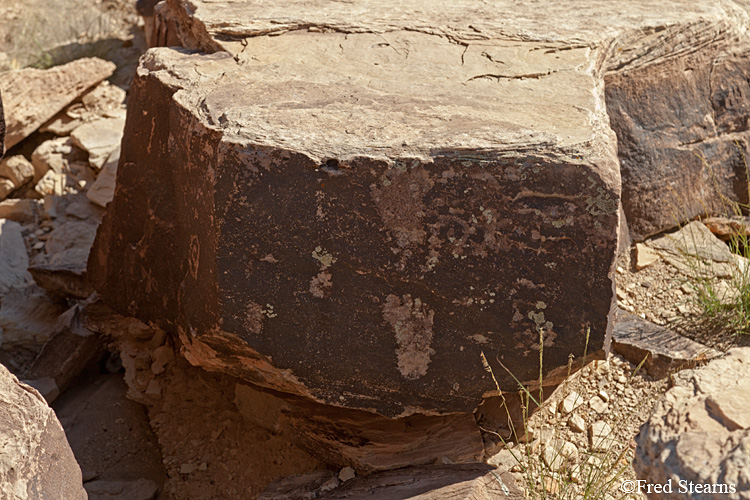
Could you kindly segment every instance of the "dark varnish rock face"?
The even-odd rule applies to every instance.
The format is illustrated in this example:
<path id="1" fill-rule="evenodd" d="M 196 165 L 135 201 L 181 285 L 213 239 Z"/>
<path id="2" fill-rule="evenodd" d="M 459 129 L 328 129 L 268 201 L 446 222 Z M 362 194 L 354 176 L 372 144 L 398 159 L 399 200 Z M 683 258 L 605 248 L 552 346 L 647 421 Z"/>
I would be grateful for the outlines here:
<path id="1" fill-rule="evenodd" d="M 738 34 L 738 24 L 742 17 L 735 19 L 730 16 L 714 24 L 670 26 L 633 44 L 630 50 L 636 54 L 654 47 L 656 56 L 631 59 L 620 53 L 610 61 L 605 79 L 606 99 L 612 127 L 617 134 L 622 178 L 622 201 L 632 238 L 641 240 L 699 215 L 731 212 L 726 199 L 748 203 L 747 157 L 750 150 L 749 118 L 750 74 L 750 46 L 744 33 Z"/>

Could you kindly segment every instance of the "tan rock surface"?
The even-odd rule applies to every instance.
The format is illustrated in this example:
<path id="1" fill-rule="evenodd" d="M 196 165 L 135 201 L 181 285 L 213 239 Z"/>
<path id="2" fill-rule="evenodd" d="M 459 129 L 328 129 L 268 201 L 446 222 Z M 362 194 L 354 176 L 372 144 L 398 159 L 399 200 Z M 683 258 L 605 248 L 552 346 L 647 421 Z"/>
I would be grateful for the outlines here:
<path id="1" fill-rule="evenodd" d="M 0 497 L 16 500 L 85 500 L 87 496 L 82 486 L 81 471 L 69 446 L 62 428 L 54 413 L 37 391 L 17 380 L 4 366 L 0 365 L 0 441 L 2 448 L 0 455 Z"/>
<path id="2" fill-rule="evenodd" d="M 0 163 L 0 200 L 4 199 L 13 193 L 13 192 L 22 188 L 32 180 L 34 176 L 34 169 L 31 163 L 22 156 L 18 155 L 12 157 L 4 158 Z"/>
<path id="3" fill-rule="evenodd" d="M 26 69 L 0 73 L 0 91 L 3 97 L 6 125 L 5 145 L 7 149 L 19 142 L 55 115 L 63 108 L 74 101 L 90 89 L 111 75 L 116 67 L 113 63 L 94 58 L 84 58 L 48 70 Z"/>
<path id="4" fill-rule="evenodd" d="M 123 130 L 125 123 L 125 112 L 122 110 L 110 117 L 100 118 L 82 125 L 74 130 L 71 135 L 71 139 L 75 145 L 89 153 L 89 162 L 91 166 L 97 169 L 101 169 L 109 156 L 114 151 L 119 147 L 122 138 Z"/>
<path id="5" fill-rule="evenodd" d="M 723 491 L 720 497 L 730 499 L 745 499 L 750 493 L 750 470 L 747 466 L 750 456 L 750 421 L 747 417 L 750 371 L 750 347 L 731 349 L 724 358 L 714 360 L 704 367 L 680 372 L 674 378 L 674 384 L 659 401 L 652 415 L 636 438 L 638 444 L 634 466 L 639 477 L 650 483 L 664 484 L 671 479 L 674 485 L 673 493 L 653 494 L 648 498 L 659 499 L 685 498 L 684 492 L 678 491 L 678 481 L 684 481 L 699 484 L 717 484 L 734 485 L 735 492 Z M 714 494 L 700 492 L 690 497 L 698 499 L 716 498 Z"/>
<path id="6" fill-rule="evenodd" d="M 120 157 L 120 145 L 110 154 L 93 183 L 88 189 L 86 193 L 87 198 L 93 203 L 102 207 L 106 207 L 108 203 L 112 201 L 116 184 L 117 169 Z"/>
<path id="7" fill-rule="evenodd" d="M 491 59 L 504 62 L 503 71 L 489 72 L 502 78 L 516 70 L 531 77 L 558 71 L 554 64 L 540 71 L 481 48 L 489 40 L 560 43 L 596 51 L 604 61 L 601 75 L 605 82 L 605 95 L 612 128 L 617 133 L 623 180 L 623 205 L 632 236 L 637 239 L 657 233 L 687 219 L 724 206 L 723 196 L 746 202 L 742 155 L 748 156 L 747 108 L 744 103 L 749 73 L 748 3 L 730 0 L 689 2 L 642 0 L 612 8 L 610 3 L 597 0 L 520 4 L 507 0 L 495 0 L 478 4 L 471 2 L 400 2 L 394 10 L 387 0 L 356 4 L 302 0 L 276 5 L 271 2 L 199 1 L 168 0 L 169 13 L 163 15 L 159 31 L 165 45 L 181 44 L 206 51 L 227 50 L 242 57 L 247 38 L 308 29 L 324 32 L 388 34 L 408 26 L 414 31 L 436 34 L 465 48 L 468 56 L 477 48 Z"/>

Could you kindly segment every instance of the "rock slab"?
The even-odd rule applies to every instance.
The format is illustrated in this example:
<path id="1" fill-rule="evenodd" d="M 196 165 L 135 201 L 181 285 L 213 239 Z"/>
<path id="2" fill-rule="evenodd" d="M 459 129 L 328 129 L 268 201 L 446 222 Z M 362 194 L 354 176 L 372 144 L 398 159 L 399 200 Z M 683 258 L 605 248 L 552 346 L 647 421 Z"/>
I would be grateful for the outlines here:
<path id="1" fill-rule="evenodd" d="M 115 69 L 115 63 L 95 58 L 84 58 L 46 70 L 28 68 L 0 73 L 0 92 L 3 96 L 5 115 L 5 148 L 9 149 L 22 140 L 54 116 L 65 107 L 80 97 L 87 91 L 112 75 Z"/>
<path id="2" fill-rule="evenodd" d="M 750 77 L 750 46 L 748 4 L 742 0 L 700 0 L 691 2 L 642 0 L 628 2 L 615 9 L 600 0 L 567 0 L 550 4 L 521 4 L 508 0 L 441 2 L 431 2 L 429 6 L 415 0 L 400 2 L 395 9 L 388 0 L 370 1 L 365 5 L 316 0 L 294 0 L 275 5 L 236 1 L 229 2 L 170 0 L 157 12 L 152 44 L 168 46 L 180 45 L 205 51 L 228 50 L 241 53 L 243 39 L 262 34 L 279 34 L 308 29 L 323 31 L 388 33 L 405 25 L 404 19 L 440 20 L 436 23 L 415 23 L 410 29 L 429 31 L 468 47 L 467 53 L 492 38 L 568 43 L 598 52 L 609 123 L 617 136 L 623 183 L 622 204 L 631 236 L 638 241 L 709 211 L 725 212 L 727 200 L 748 203 L 746 159 L 750 153 L 749 108 L 747 101 Z M 530 67 L 523 73 L 526 78 L 538 78 L 560 69 L 552 66 L 538 73 Z M 482 51 L 490 60 L 504 61 L 506 68 L 517 65 L 492 50 Z M 488 71 L 487 77 L 507 77 L 506 72 Z"/>
<path id="3" fill-rule="evenodd" d="M 324 473 L 310 476 L 311 485 L 299 485 L 300 477 L 296 481 L 288 479 L 282 480 L 269 486 L 260 496 L 258 500 L 305 500 L 316 498 L 331 500 L 336 499 L 363 500 L 437 500 L 441 499 L 470 500 L 487 500 L 499 498 L 518 500 L 525 498 L 522 492 L 516 485 L 512 475 L 505 471 L 495 470 L 483 464 L 473 465 L 441 465 L 426 467 L 410 467 L 393 471 L 386 471 L 358 477 L 348 481 L 341 486 L 326 493 L 319 494 L 321 483 L 326 477 Z"/>
<path id="4" fill-rule="evenodd" d="M 660 378 L 665 377 L 681 369 L 688 368 L 720 356 L 720 352 L 680 335 L 672 330 L 654 324 L 634 314 L 629 313 L 618 308 L 613 333 L 613 350 L 621 355 L 637 366 L 643 363 L 643 369 L 654 378 Z"/>
<path id="5" fill-rule="evenodd" d="M 61 499 L 84 500 L 88 497 L 82 486 L 81 471 L 69 446 L 62 428 L 53 411 L 36 390 L 18 381 L 4 366 L 0 365 L 0 441 L 2 448 L 0 455 L 0 497 L 21 500 L 57 500 Z"/>

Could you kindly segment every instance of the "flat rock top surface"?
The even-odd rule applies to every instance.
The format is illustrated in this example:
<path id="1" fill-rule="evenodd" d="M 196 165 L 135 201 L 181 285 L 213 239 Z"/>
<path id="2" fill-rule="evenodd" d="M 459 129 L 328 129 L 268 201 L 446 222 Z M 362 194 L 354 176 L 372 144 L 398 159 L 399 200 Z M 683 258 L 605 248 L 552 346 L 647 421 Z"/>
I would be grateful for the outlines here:
<path id="1" fill-rule="evenodd" d="M 175 99 L 189 109 L 199 110 L 207 124 L 259 144 L 304 152 L 318 159 L 363 156 L 440 156 L 443 150 L 503 151 L 555 146 L 564 147 L 590 142 L 602 125 L 601 99 L 596 92 L 591 49 L 583 48 L 560 51 L 534 43 L 498 42 L 465 47 L 440 36 L 404 31 L 381 34 L 320 33 L 296 31 L 279 36 L 248 38 L 238 56 L 240 64 L 230 58 L 161 54 L 161 65 L 170 68 L 170 73 L 181 72 L 192 64 L 201 78 L 192 77 Z"/>
<path id="2" fill-rule="evenodd" d="M 395 2 L 391 0 L 372 0 L 365 2 L 349 0 L 293 0 L 282 2 L 274 0 L 193 0 L 188 3 L 183 0 L 169 0 L 189 6 L 189 10 L 212 36 L 253 36 L 315 26 L 348 32 L 376 31 L 381 32 L 410 28 L 419 31 L 449 33 L 466 40 L 489 38 L 548 41 L 598 41 L 621 31 L 650 27 L 662 29 L 675 24 L 687 24 L 699 21 L 746 17 L 746 2 L 727 0 L 703 0 L 687 2 L 683 0 L 643 0 L 620 2 L 605 0 L 566 0 L 555 2 L 536 0 L 521 2 L 514 0 L 407 0 Z"/>
<path id="3" fill-rule="evenodd" d="M 207 123 L 256 144 L 301 151 L 317 159 L 354 157 L 440 156 L 445 150 L 499 151 L 549 148 L 591 157 L 590 144 L 600 141 L 608 126 L 599 80 L 603 70 L 638 64 L 690 50 L 715 40 L 738 36 L 749 25 L 747 12 L 740 3 L 731 0 L 694 2 L 645 0 L 616 4 L 599 0 L 540 2 L 441 0 L 431 2 L 380 0 L 364 2 L 320 0 L 256 1 L 169 0 L 172 10 L 201 50 L 228 50 L 238 63 L 226 60 L 209 69 L 194 59 L 178 58 L 159 64 L 185 76 L 191 63 L 196 65 L 191 87 L 176 97 L 187 108 L 204 115 Z"/>

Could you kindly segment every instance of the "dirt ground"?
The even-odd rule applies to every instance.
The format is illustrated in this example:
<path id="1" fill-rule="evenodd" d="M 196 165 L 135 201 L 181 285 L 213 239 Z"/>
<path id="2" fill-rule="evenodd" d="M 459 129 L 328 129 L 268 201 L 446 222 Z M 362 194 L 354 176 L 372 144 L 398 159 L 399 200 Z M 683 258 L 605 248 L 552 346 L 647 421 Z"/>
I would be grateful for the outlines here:
<path id="1" fill-rule="evenodd" d="M 155 482 L 160 488 L 165 483 L 166 476 L 158 443 L 149 423 L 145 408 L 126 397 L 127 387 L 120 372 L 109 373 L 102 365 L 92 365 L 52 405 L 64 429 L 82 471 L 84 482 L 94 479 L 112 481 L 135 481 L 143 478 Z"/>
<path id="2" fill-rule="evenodd" d="M 139 56 L 145 49 L 144 33 L 139 29 L 140 19 L 135 10 L 135 0 L 58 0 L 54 2 L 43 0 L 3 0 L 0 4 L 0 71 L 25 67 L 30 65 L 43 68 L 67 62 L 83 57 L 100 57 L 117 63 L 118 70 L 110 80 L 115 84 L 126 87 L 130 80 Z"/>

